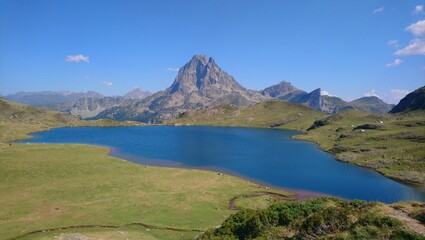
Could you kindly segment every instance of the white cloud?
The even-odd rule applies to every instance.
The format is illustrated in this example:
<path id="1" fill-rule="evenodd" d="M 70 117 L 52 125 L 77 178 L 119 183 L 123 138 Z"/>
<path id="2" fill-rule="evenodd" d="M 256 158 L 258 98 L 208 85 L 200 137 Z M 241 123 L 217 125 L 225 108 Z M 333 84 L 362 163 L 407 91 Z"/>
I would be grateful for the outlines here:
<path id="1" fill-rule="evenodd" d="M 178 72 L 179 70 L 179 68 L 168 67 L 166 70 L 169 71 Z"/>
<path id="2" fill-rule="evenodd" d="M 326 96 L 335 97 L 335 95 L 331 95 L 328 91 L 324 90 L 321 90 L 321 94 L 322 96 Z"/>
<path id="3" fill-rule="evenodd" d="M 393 62 L 386 64 L 386 67 L 395 67 L 399 65 L 404 61 L 398 58 L 393 61 Z"/>
<path id="4" fill-rule="evenodd" d="M 87 56 L 85 56 L 81 54 L 77 55 L 68 55 L 65 60 L 67 62 L 84 62 L 89 63 L 89 57 Z"/>
<path id="5" fill-rule="evenodd" d="M 411 41 L 408 46 L 395 52 L 396 55 L 425 55 L 425 39 L 415 39 Z"/>
<path id="6" fill-rule="evenodd" d="M 366 92 L 363 94 L 365 97 L 369 97 L 374 96 L 380 98 L 378 94 L 377 94 L 375 90 L 370 90 L 372 91 Z"/>
<path id="7" fill-rule="evenodd" d="M 107 87 L 110 87 L 114 84 L 110 81 L 103 81 L 102 84 Z"/>
<path id="8" fill-rule="evenodd" d="M 410 92 L 409 90 L 401 89 L 391 89 L 389 92 L 385 93 L 382 95 L 378 95 L 376 91 L 374 90 L 364 93 L 365 98 L 366 97 L 370 97 L 372 96 L 377 97 L 383 100 L 384 102 L 392 104 L 396 104 Z"/>
<path id="9" fill-rule="evenodd" d="M 417 5 L 415 8 L 414 13 L 417 14 L 423 14 L 424 12 L 424 6 L 422 5 Z"/>
<path id="10" fill-rule="evenodd" d="M 417 22 L 412 24 L 405 29 L 407 31 L 411 32 L 416 38 L 410 41 L 409 45 L 395 52 L 396 55 L 425 55 L 425 20 L 421 20 Z"/>
<path id="11" fill-rule="evenodd" d="M 86 75 L 83 77 L 87 80 L 91 79 L 90 78 L 90 76 L 88 75 Z"/>
<path id="12" fill-rule="evenodd" d="M 389 40 L 387 44 L 389 46 L 393 47 L 398 48 L 399 46 L 398 40 Z"/>
<path id="13" fill-rule="evenodd" d="M 411 32 L 414 36 L 421 37 L 425 37 L 425 20 L 421 20 L 408 26 L 405 30 Z"/>
<path id="14" fill-rule="evenodd" d="M 396 104 L 403 98 L 408 94 L 411 92 L 409 90 L 399 89 L 391 89 L 388 94 L 384 94 L 383 99 L 383 101 L 388 102 L 386 103 Z"/>
<path id="15" fill-rule="evenodd" d="M 373 11 L 373 14 L 376 14 L 381 12 L 384 11 L 385 7 L 381 7 L 376 9 Z"/>

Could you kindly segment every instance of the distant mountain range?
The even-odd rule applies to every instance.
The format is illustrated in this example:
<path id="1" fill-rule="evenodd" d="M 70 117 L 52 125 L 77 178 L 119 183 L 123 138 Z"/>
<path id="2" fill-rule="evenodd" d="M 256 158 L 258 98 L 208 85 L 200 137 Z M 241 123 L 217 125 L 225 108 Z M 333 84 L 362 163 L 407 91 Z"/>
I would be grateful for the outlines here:
<path id="1" fill-rule="evenodd" d="M 335 96 L 321 95 L 321 89 L 319 88 L 309 93 L 295 88 L 290 82 L 283 81 L 278 84 L 260 91 L 262 95 L 270 98 L 284 100 L 293 103 L 297 103 L 306 105 L 323 112 L 331 114 L 348 109 L 356 109 L 368 112 L 382 114 L 390 111 L 394 105 L 388 104 L 376 97 L 363 97 L 353 101 L 347 102 Z"/>
<path id="2" fill-rule="evenodd" d="M 209 108 L 225 104 L 230 104 L 240 107 L 244 107 L 267 100 L 283 100 L 292 103 L 302 104 L 323 112 L 331 114 L 347 109 L 357 109 L 373 113 L 387 113 L 395 106 L 387 103 L 376 97 L 365 97 L 349 102 L 334 96 L 322 95 L 320 88 L 308 93 L 295 87 L 291 83 L 284 81 L 260 91 L 250 90 L 243 87 L 230 75 L 221 69 L 212 58 L 208 58 L 204 55 L 196 55 L 187 63 L 181 67 L 172 85 L 166 89 L 153 94 L 137 88 L 121 97 L 105 97 L 98 93 L 94 92 L 81 93 L 63 92 L 19 93 L 6 96 L 6 99 L 22 103 L 65 111 L 84 119 L 98 119 L 133 120 L 145 122 L 156 123 L 175 118 L 184 112 Z"/>
<path id="3" fill-rule="evenodd" d="M 122 97 L 106 97 L 101 94 L 94 91 L 84 92 L 56 91 L 28 92 L 20 92 L 13 94 L 5 96 L 5 99 L 15 102 L 44 108 L 53 110 L 64 111 L 70 111 L 75 108 L 82 106 L 81 101 L 85 101 L 93 103 L 99 101 L 100 105 L 106 108 L 110 106 L 106 104 L 114 98 L 113 102 L 118 102 L 122 99 L 143 99 L 151 95 L 151 93 L 147 91 L 143 91 L 139 88 L 136 88 L 126 94 Z M 87 108 L 94 109 L 93 104 Z M 105 97 L 107 99 L 100 100 Z M 83 108 L 78 110 L 84 110 Z M 93 115 L 94 113 L 89 114 Z"/>
<path id="4" fill-rule="evenodd" d="M 85 92 L 87 93 L 81 92 L 59 91 L 58 92 L 48 91 L 41 92 L 20 92 L 13 94 L 5 96 L 5 99 L 15 102 L 49 109 L 63 111 L 67 110 L 70 107 L 77 101 L 82 98 L 101 98 L 104 96 L 101 94 L 93 91 Z"/>

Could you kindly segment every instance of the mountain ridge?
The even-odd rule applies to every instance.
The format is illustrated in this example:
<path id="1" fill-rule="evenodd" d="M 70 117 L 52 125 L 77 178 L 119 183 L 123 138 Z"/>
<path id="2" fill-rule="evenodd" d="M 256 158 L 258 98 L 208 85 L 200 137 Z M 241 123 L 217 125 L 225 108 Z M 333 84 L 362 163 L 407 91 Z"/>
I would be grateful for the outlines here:
<path id="1" fill-rule="evenodd" d="M 414 111 L 419 110 L 425 110 L 425 86 L 423 86 L 410 93 L 407 95 L 402 99 L 400 101 L 390 112 L 391 113 L 397 113 Z"/>

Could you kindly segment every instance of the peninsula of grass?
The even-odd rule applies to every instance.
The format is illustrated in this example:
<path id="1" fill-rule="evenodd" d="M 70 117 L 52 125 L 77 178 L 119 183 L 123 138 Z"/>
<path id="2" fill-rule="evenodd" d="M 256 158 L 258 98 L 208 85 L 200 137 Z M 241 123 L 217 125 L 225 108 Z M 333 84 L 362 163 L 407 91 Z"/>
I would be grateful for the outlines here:
<path id="1" fill-rule="evenodd" d="M 314 124 L 307 134 L 295 136 L 297 139 L 315 142 L 324 150 L 333 154 L 336 158 L 340 160 L 376 170 L 387 177 L 423 188 L 425 183 L 425 112 L 415 112 L 407 114 L 391 115 L 381 115 L 371 114 L 355 110 L 347 110 L 322 119 Z"/>

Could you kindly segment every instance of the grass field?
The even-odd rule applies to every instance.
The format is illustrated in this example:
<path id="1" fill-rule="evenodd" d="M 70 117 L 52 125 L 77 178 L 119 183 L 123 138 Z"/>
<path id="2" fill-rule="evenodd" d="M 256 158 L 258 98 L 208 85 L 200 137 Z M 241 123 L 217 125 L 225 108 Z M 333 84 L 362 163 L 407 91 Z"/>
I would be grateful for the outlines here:
<path id="1" fill-rule="evenodd" d="M 164 227 L 192 230 L 202 230 L 220 223 L 234 211 L 229 210 L 229 200 L 236 195 L 251 194 L 261 190 L 258 185 L 239 178 L 226 175 L 221 176 L 213 172 L 194 170 L 143 166 L 107 156 L 108 148 L 79 145 L 67 145 L 3 144 L 0 148 L 0 198 L 2 207 L 0 211 L 0 239 L 10 238 L 37 230 L 79 225 L 109 225 L 118 226 L 134 223 L 140 223 Z"/>

